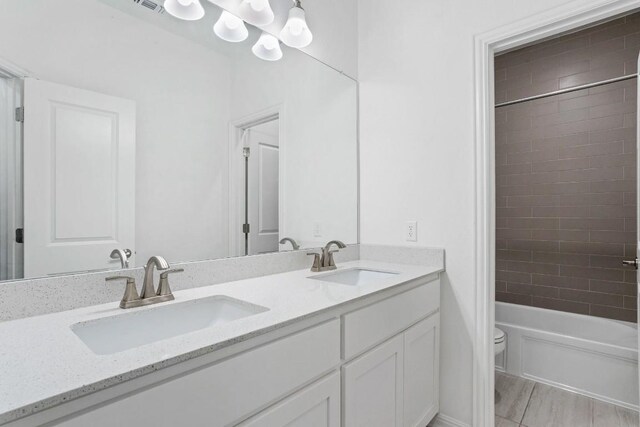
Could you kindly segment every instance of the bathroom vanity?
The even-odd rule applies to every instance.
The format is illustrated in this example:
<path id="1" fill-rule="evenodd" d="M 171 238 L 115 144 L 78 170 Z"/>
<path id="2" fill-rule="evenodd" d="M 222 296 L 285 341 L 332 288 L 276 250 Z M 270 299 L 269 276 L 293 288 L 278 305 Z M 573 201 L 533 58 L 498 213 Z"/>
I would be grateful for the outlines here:
<path id="1" fill-rule="evenodd" d="M 0 377 L 4 378 L 0 399 L 0 422 L 13 427 L 38 425 L 81 426 L 179 426 L 286 426 L 425 426 L 438 412 L 439 328 L 440 275 L 444 264 L 416 265 L 362 259 L 341 263 L 336 271 L 312 273 L 308 268 L 175 292 L 175 301 L 125 311 L 111 303 L 0 323 L 0 336 L 12 343 L 10 351 L 0 353 Z"/>

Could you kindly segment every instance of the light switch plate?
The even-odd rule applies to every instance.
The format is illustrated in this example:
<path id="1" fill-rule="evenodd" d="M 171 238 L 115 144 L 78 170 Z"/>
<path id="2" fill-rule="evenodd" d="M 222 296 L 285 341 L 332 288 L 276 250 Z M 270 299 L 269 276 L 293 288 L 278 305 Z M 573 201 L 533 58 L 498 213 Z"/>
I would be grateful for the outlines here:
<path id="1" fill-rule="evenodd" d="M 415 242 L 417 242 L 417 221 L 408 221 L 406 222 L 405 233 L 406 241 Z"/>
<path id="2" fill-rule="evenodd" d="M 321 223 L 316 221 L 316 222 L 313 223 L 313 233 L 314 237 L 322 237 L 322 228 Z"/>

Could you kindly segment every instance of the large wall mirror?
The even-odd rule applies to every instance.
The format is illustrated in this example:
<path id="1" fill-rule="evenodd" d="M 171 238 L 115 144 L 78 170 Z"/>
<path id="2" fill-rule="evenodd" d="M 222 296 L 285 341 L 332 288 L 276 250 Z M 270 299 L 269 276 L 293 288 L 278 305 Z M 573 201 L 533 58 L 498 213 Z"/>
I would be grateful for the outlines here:
<path id="1" fill-rule="evenodd" d="M 348 244 L 357 242 L 357 82 L 296 49 L 282 45 L 283 57 L 276 61 L 261 60 L 251 51 L 262 31 L 247 25 L 249 36 L 244 42 L 229 43 L 214 36 L 212 28 L 223 10 L 205 0 L 206 17 L 196 22 L 180 21 L 159 8 L 151 8 L 164 0 L 0 0 L 0 155 L 0 281 L 121 268 L 123 253 L 130 267 L 142 266 L 151 255 L 161 255 L 171 262 L 194 261 L 316 247 L 336 238 Z"/>

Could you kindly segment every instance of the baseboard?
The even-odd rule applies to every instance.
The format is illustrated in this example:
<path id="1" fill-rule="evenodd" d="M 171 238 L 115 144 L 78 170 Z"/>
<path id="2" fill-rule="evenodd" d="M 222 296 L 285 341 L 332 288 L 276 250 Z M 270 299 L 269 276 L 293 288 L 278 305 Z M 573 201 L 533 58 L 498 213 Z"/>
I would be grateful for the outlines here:
<path id="1" fill-rule="evenodd" d="M 470 425 L 451 417 L 444 414 L 438 414 L 434 420 L 430 423 L 428 427 L 470 427 Z"/>

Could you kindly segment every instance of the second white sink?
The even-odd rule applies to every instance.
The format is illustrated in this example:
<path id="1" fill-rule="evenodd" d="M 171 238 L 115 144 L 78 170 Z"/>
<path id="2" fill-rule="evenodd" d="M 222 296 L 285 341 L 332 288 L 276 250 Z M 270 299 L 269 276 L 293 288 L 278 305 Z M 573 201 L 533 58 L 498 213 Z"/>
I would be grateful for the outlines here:
<path id="1" fill-rule="evenodd" d="M 224 296 L 211 297 L 165 305 L 161 305 L 145 310 L 132 312 L 75 324 L 70 328 L 95 354 L 102 355 L 112 354 L 213 326 L 229 322 L 263 312 L 268 311 L 267 308 Z"/>
<path id="2" fill-rule="evenodd" d="M 362 268 L 353 268 L 310 277 L 311 279 L 355 286 L 366 285 L 390 278 L 399 273 L 381 271 Z"/>

